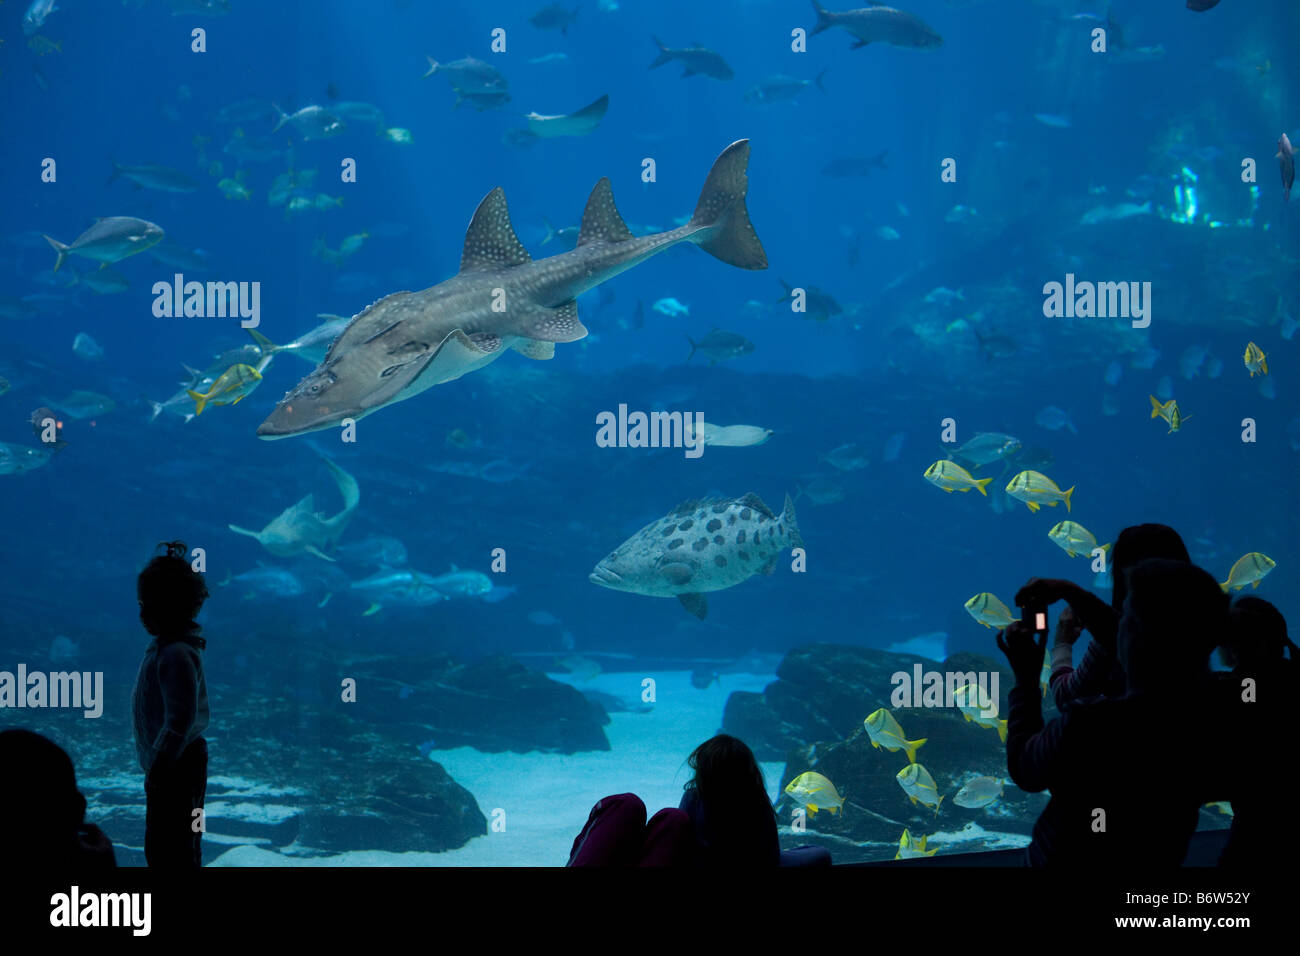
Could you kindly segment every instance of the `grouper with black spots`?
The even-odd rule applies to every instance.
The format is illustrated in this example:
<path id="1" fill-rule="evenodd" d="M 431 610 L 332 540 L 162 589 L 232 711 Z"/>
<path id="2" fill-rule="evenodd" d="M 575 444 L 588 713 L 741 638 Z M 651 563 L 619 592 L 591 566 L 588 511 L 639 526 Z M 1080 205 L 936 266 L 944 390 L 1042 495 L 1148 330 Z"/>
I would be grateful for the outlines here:
<path id="1" fill-rule="evenodd" d="M 645 526 L 600 561 L 588 577 L 590 581 L 603 587 L 648 596 L 677 598 L 686 610 L 702 620 L 707 614 L 706 592 L 728 589 L 759 573 L 772 575 L 780 552 L 803 546 L 792 500 L 786 495 L 783 512 L 777 515 L 753 492 L 736 499 L 710 499 L 685 502 L 666 516 Z"/>

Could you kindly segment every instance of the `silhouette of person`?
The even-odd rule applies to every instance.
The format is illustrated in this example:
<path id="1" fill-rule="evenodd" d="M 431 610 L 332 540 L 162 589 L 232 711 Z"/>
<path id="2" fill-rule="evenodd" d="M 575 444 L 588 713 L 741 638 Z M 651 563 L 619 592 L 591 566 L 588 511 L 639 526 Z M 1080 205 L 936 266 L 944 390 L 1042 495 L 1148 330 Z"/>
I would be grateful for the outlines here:
<path id="1" fill-rule="evenodd" d="M 609 796 L 596 803 L 583 830 L 575 840 L 568 866 L 697 866 L 731 868 L 830 864 L 829 852 L 813 847 L 781 852 L 773 807 L 767 796 L 761 769 L 749 748 L 737 738 L 722 733 L 704 742 L 693 751 L 687 761 L 695 774 L 685 786 L 680 808 L 663 808 L 646 824 L 644 803 L 633 793 Z"/>
<path id="2" fill-rule="evenodd" d="M 1030 624 L 1019 621 L 997 635 L 1017 680 L 1009 695 L 1008 772 L 1014 783 L 1028 792 L 1051 791 L 1051 799 L 1034 826 L 1026 861 L 1032 866 L 1180 866 L 1197 823 L 1199 809 L 1219 769 L 1202 732 L 1208 706 L 1215 713 L 1215 683 L 1209 671 L 1209 656 L 1226 628 L 1228 600 L 1210 574 L 1186 562 L 1150 558 L 1131 567 L 1126 576 L 1126 595 L 1116 637 L 1116 652 L 1127 682 L 1124 696 L 1077 701 L 1044 727 L 1038 681 L 1046 638 L 1037 640 Z"/>
<path id="3" fill-rule="evenodd" d="M 160 544 L 167 554 L 155 556 L 139 575 L 137 585 L 141 623 L 154 638 L 145 650 L 133 691 L 134 735 L 140 765 L 146 773 L 145 787 L 147 796 L 145 854 L 150 867 L 192 868 L 201 866 L 201 837 L 194 811 L 203 807 L 207 774 L 207 743 L 201 735 L 209 723 L 208 698 L 200 651 L 207 645 L 195 620 L 208 594 L 204 580 L 186 561 L 187 549 L 183 541 Z"/>
<path id="4" fill-rule="evenodd" d="M 86 799 L 77 788 L 74 765 L 66 752 L 46 737 L 22 728 L 0 731 L 0 776 L 6 783 L 0 790 L 0 858 L 10 873 L 36 869 L 56 871 L 109 868 L 117 866 L 111 842 L 99 827 L 85 822 Z"/>
<path id="5" fill-rule="evenodd" d="M 1060 616 L 1053 646 L 1050 684 L 1058 710 L 1064 711 L 1073 701 L 1095 696 L 1121 697 L 1125 690 L 1125 678 L 1118 660 L 1116 645 L 1118 626 L 1127 590 L 1126 571 L 1144 559 L 1157 558 L 1185 562 L 1190 560 L 1185 544 L 1175 530 L 1163 524 L 1143 524 L 1122 529 L 1111 551 L 1112 595 L 1109 605 L 1094 593 L 1070 581 L 1057 579 L 1032 579 L 1014 596 L 1018 607 L 1044 609 L 1062 599 L 1069 606 Z M 1093 636 L 1078 667 L 1073 667 L 1073 645 L 1084 629 Z"/>
<path id="6" fill-rule="evenodd" d="M 1259 679 L 1276 678 L 1279 682 L 1279 693 L 1288 696 L 1294 692 L 1294 685 L 1287 686 L 1294 678 L 1297 656 L 1300 650 L 1289 638 L 1285 618 L 1272 603 L 1251 594 L 1237 598 L 1230 611 L 1227 631 L 1219 648 L 1220 660 L 1230 668 L 1233 676 L 1249 676 Z"/>
<path id="7" fill-rule="evenodd" d="M 831 865 L 831 854 L 825 848 L 805 846 L 786 851 L 781 851 L 774 809 L 768 797 L 762 771 L 750 748 L 742 741 L 731 735 L 719 734 L 699 745 L 687 760 L 695 775 L 686 785 L 680 807 L 691 819 L 698 844 L 697 862 L 702 866 L 724 868 L 759 868 L 769 866 L 814 866 Z"/>
<path id="8" fill-rule="evenodd" d="M 1234 815 L 1228 840 L 1219 860 L 1219 866 L 1258 871 L 1272 863 L 1273 820 L 1270 814 L 1272 799 L 1269 777 L 1258 770 L 1274 762 L 1278 740 L 1293 741 L 1298 730 L 1294 707 L 1297 696 L 1296 670 L 1299 648 L 1288 638 L 1286 620 L 1274 605 L 1253 595 L 1238 598 L 1229 613 L 1227 630 L 1219 649 L 1219 658 L 1233 670 L 1218 677 L 1223 693 L 1216 751 L 1234 756 L 1220 763 L 1221 775 L 1208 799 L 1227 799 Z"/>

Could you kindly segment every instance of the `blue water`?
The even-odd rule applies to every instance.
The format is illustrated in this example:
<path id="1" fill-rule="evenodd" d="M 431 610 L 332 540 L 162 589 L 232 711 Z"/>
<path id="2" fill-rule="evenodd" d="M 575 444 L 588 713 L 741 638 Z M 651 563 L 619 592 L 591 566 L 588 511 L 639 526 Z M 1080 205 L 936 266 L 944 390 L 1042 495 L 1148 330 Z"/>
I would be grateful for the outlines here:
<path id="1" fill-rule="evenodd" d="M 823 640 L 879 647 L 942 630 L 949 650 L 997 651 L 962 603 L 982 590 L 1009 600 L 1029 576 L 1094 578 L 1046 538 L 1065 508 L 995 510 L 976 492 L 946 495 L 921 478 L 946 453 L 940 422 L 955 419 L 958 442 L 994 430 L 1051 453 L 1047 474 L 1074 494 L 1071 515 L 1106 542 L 1127 524 L 1164 521 L 1181 531 L 1194 559 L 1222 580 L 1241 554 L 1262 551 L 1278 563 L 1257 593 L 1296 615 L 1297 526 L 1292 501 L 1300 441 L 1295 368 L 1300 342 L 1282 336 L 1296 303 L 1300 205 L 1283 202 L 1274 145 L 1282 131 L 1297 137 L 1296 9 L 1284 0 L 1228 0 L 1204 15 L 1171 3 L 1113 3 L 1129 47 L 1163 46 L 1152 62 L 1122 62 L 1089 52 L 1090 21 L 1067 19 L 1099 4 L 917 0 L 907 5 L 946 38 L 938 51 L 851 45 L 841 29 L 810 37 L 806 54 L 790 52 L 790 30 L 814 25 L 805 2 L 623 3 L 610 12 L 587 0 L 566 36 L 527 23 L 541 3 L 232 2 L 226 17 L 171 16 L 170 3 L 65 3 L 40 30 L 62 49 L 39 57 L 23 43 L 20 4 L 1 7 L 3 296 L 59 295 L 29 318 L 0 318 L 0 441 L 31 445 L 30 411 L 80 388 L 112 397 L 112 413 L 64 423 L 67 448 L 42 469 L 0 478 L 0 650 L 9 662 L 66 635 L 79 642 L 86 666 L 120 666 L 140 653 L 132 580 L 158 540 L 179 538 L 206 550 L 210 580 L 278 560 L 225 526 L 259 527 L 308 492 L 331 514 L 339 501 L 317 450 L 356 476 L 363 498 L 344 542 L 384 533 L 406 542 L 410 566 L 436 575 L 455 565 L 488 573 L 493 548 L 507 549 L 506 598 L 373 613 L 336 581 L 296 598 L 255 598 L 217 587 L 202 619 L 214 644 L 319 641 L 382 655 L 441 649 L 469 658 L 497 650 L 720 660 Z M 267 444 L 254 431 L 311 365 L 279 355 L 249 398 L 186 423 L 169 414 L 150 424 L 148 402 L 171 396 L 182 369 L 249 340 L 231 318 L 154 318 L 150 286 L 176 272 L 143 253 L 114 265 L 131 286 L 111 296 L 57 285 L 43 233 L 69 243 L 97 217 L 134 216 L 162 225 L 170 242 L 208 253 L 211 269 L 193 278 L 261 282 L 261 332 L 281 343 L 313 327 L 318 313 L 354 314 L 385 293 L 426 288 L 456 273 L 468 218 L 490 188 L 503 186 L 517 233 L 536 259 L 562 250 L 543 227 L 576 225 L 593 183 L 608 175 L 625 220 L 666 230 L 691 211 L 713 158 L 737 138 L 751 140 L 748 210 L 771 264 L 766 273 L 733 269 L 695 250 L 672 250 L 582 297 L 578 308 L 592 334 L 539 364 L 516 355 L 366 418 L 355 445 L 326 432 Z M 703 623 L 669 600 L 603 590 L 586 580 L 593 564 L 635 531 L 689 498 L 756 492 L 774 509 L 816 475 L 835 481 L 843 500 L 796 502 L 809 562 L 713 595 Z M 216 122 L 217 109 L 249 97 L 330 108 L 330 98 L 377 104 L 414 142 L 394 144 L 355 121 L 337 138 L 302 142 L 286 128 L 270 139 L 292 153 L 243 168 L 251 199 L 225 199 L 216 184 L 241 168 L 222 148 L 240 124 Z M 702 411 L 709 422 L 773 428 L 767 445 L 704 452 L 596 448 L 595 414 L 619 406 Z M 1069 273 L 1083 280 L 1152 282 L 1152 324 L 1043 317 L 1042 286 Z M 453 90 L 425 64 L 469 55 L 491 62 L 508 78 L 512 100 L 499 110 L 452 109 Z M 564 114 L 607 93 L 610 111 L 595 133 L 512 148 L 501 139 L 529 111 Z M 342 207 L 293 215 L 266 202 L 272 178 L 290 168 L 320 170 L 311 192 L 343 197 Z M 650 71 L 655 33 L 671 48 L 698 42 L 723 54 L 736 78 L 682 77 L 678 63 Z M 201 183 L 183 196 L 107 182 L 113 162 L 173 166 Z M 771 73 L 810 79 L 825 69 L 824 88 L 757 109 L 743 93 Z M 845 311 L 822 324 L 790 312 L 777 279 L 830 292 Z M 755 351 L 710 367 L 686 343 L 717 327 L 745 335 Z M 1149 417 L 1149 399 L 1167 375 L 1188 423 L 1176 435 Z M 888 150 L 887 168 L 857 179 L 822 175 L 829 161 Z M 487 481 L 430 469 L 447 461 L 510 462 L 512 481 Z M 1090 227 L 1078 223 L 1089 209 L 1152 201 L 1150 214 Z M 340 267 L 323 263 L 311 249 L 371 229 L 363 247 Z M 842 473 L 820 457 L 850 441 L 867 449 L 867 468 Z M 1185 168 L 1196 177 L 1196 220 L 1177 222 Z M 1268 353 L 1268 378 L 1250 378 L 1241 357 L 1249 340 Z M 1188 378 L 1178 360 L 1194 345 L 1222 363 Z M 1049 404 L 1068 410 L 1078 434 L 1035 424 Z M 106 356 L 91 363 L 71 353 L 75 334 L 89 332 Z M 689 305 L 689 315 L 669 318 L 649 309 L 666 296 Z M 1257 197 L 1240 178 L 1243 158 L 1258 163 Z M 458 428 L 482 447 L 459 450 L 445 439 Z M 338 181 L 343 156 L 356 158 L 357 182 Z M 190 29 L 206 29 L 207 53 L 190 52 Z M 924 300 L 940 286 L 963 294 L 951 304 Z M 906 434 L 898 460 L 882 460 L 887 441 Z M 1009 344 L 982 351 L 970 327 Z M 944 158 L 957 159 L 957 182 L 939 180 Z M 507 53 L 488 49 L 495 27 L 506 30 Z M 278 562 L 308 577 L 314 557 Z M 44 158 L 57 161 L 57 183 L 40 181 Z M 1134 368 L 1134 355 L 1158 349 L 1153 368 Z M 1258 441 L 1242 442 L 1242 419 L 1256 420 Z M 538 626 L 527 615 L 543 609 L 561 623 Z M 654 159 L 658 181 L 642 182 L 643 159 Z M 1045 125 L 1034 114 L 1068 117 L 1069 127 Z M 1123 367 L 1114 387 L 1102 380 L 1112 361 Z M 645 327 L 624 328 L 641 301 Z"/>

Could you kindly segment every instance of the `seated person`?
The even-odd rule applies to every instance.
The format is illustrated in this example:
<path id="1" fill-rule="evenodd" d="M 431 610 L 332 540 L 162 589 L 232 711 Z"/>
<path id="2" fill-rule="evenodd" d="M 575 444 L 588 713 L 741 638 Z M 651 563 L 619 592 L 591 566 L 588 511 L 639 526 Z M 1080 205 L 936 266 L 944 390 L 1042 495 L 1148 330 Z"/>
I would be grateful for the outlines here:
<path id="1" fill-rule="evenodd" d="M 750 749 L 737 738 L 722 733 L 699 745 L 687 760 L 695 775 L 686 785 L 679 809 L 662 809 L 646 824 L 644 803 L 633 794 L 617 794 L 597 802 L 584 829 L 574 843 L 568 866 L 700 866 L 716 868 L 749 868 L 830 865 L 830 852 L 818 847 L 801 847 L 788 851 L 781 851 L 773 807 L 768 797 L 760 768 Z"/>
<path id="2" fill-rule="evenodd" d="M 74 766 L 66 751 L 45 737 L 22 728 L 0 731 L 0 773 L 5 783 L 0 789 L 0 847 L 13 872 L 33 869 L 73 871 L 116 867 L 112 843 L 100 828 L 84 821 L 86 800 L 77 788 Z"/>

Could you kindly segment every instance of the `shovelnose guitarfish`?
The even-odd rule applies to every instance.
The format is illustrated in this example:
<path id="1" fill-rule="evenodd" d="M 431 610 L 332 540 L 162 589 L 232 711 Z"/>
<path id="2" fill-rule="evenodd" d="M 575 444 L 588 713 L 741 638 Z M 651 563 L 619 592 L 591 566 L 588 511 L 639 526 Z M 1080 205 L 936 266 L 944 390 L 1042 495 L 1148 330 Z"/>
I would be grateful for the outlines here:
<path id="1" fill-rule="evenodd" d="M 329 350 L 321 364 L 281 400 L 256 433 L 264 439 L 279 439 L 328 428 L 366 415 L 485 366 L 510 349 L 537 360 L 552 359 L 556 343 L 574 342 L 588 334 L 577 313 L 576 296 L 682 242 L 692 243 L 726 263 L 745 269 L 766 269 L 767 258 L 746 209 L 748 141 L 741 139 L 727 147 L 712 165 L 691 220 L 676 229 L 635 238 L 616 208 L 608 177 L 598 181 L 587 202 L 576 249 L 534 262 L 512 228 L 503 189 L 496 187 L 478 205 L 466 235 L 459 274 L 421 292 L 396 292 L 375 302 L 353 318 Z"/>

